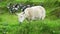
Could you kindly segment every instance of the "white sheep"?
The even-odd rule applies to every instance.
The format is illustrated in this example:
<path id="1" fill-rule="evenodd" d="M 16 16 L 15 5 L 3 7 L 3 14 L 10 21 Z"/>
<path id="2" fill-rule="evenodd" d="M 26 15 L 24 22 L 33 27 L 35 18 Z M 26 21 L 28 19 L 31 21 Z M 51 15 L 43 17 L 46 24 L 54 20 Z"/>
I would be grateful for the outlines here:
<path id="1" fill-rule="evenodd" d="M 19 22 L 23 22 L 25 18 L 26 19 L 27 18 L 29 20 L 33 20 L 40 19 L 44 20 L 45 16 L 46 16 L 45 9 L 41 6 L 35 6 L 27 8 L 23 11 L 25 12 L 22 12 L 19 14 L 18 15 Z"/>

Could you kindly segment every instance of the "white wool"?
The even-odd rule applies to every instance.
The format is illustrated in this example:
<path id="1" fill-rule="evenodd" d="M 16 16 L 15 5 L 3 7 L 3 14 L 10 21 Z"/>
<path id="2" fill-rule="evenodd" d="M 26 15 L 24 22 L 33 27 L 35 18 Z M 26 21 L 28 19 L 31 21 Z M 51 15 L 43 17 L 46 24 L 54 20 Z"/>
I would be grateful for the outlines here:
<path id="1" fill-rule="evenodd" d="M 43 20 L 45 17 L 45 9 L 41 6 L 35 6 L 33 7 L 24 9 L 26 10 L 24 11 L 27 18 L 30 19 L 34 20 L 34 19 L 38 18 Z"/>
<path id="2" fill-rule="evenodd" d="M 33 6 L 35 7 L 30 7 L 25 9 L 23 14 L 23 12 L 22 12 L 18 15 L 19 19 L 19 22 L 23 22 L 25 18 L 28 18 L 29 20 L 32 19 L 30 20 L 40 19 L 44 20 L 46 13 L 45 14 L 45 9 L 41 6 Z M 21 18 L 21 16 L 22 16 L 22 17 Z"/>
<path id="3" fill-rule="evenodd" d="M 23 21 L 25 18 L 23 14 L 23 12 L 22 12 L 18 14 L 17 13 L 19 22 L 23 22 Z"/>

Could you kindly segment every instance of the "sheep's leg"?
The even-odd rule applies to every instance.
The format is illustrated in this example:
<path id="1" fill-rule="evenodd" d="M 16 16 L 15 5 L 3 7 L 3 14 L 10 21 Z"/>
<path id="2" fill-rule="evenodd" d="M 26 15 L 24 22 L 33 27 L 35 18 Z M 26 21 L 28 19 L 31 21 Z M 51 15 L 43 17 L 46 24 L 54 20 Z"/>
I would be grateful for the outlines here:
<path id="1" fill-rule="evenodd" d="M 42 17 L 42 21 L 43 19 L 44 21 L 45 15 L 42 15 L 41 19 Z"/>
<path id="2" fill-rule="evenodd" d="M 26 18 L 26 19 L 28 22 L 26 23 L 30 23 L 31 19 L 30 18 Z"/>
<path id="3" fill-rule="evenodd" d="M 33 20 L 36 18 L 32 17 L 32 21 Z"/>

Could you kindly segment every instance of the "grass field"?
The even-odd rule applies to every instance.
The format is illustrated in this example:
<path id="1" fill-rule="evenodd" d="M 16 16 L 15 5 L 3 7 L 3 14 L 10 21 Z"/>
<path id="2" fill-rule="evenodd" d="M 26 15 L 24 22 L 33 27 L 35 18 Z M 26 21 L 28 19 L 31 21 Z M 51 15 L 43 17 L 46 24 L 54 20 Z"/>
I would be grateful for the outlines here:
<path id="1" fill-rule="evenodd" d="M 49 18 L 45 18 L 45 20 L 43 22 L 42 20 L 32 21 L 31 23 L 27 23 L 29 22 L 25 20 L 24 23 L 20 24 L 19 23 L 17 19 L 17 16 L 15 15 L 11 15 L 7 13 L 6 14 L 0 15 L 0 33 L 3 34 L 3 33 L 8 34 L 60 34 L 60 19 L 56 20 L 50 20 Z"/>
<path id="2" fill-rule="evenodd" d="M 4 0 L 0 3 L 0 34 L 60 34 L 60 18 L 57 19 L 56 17 L 53 16 L 49 16 L 50 15 L 50 13 L 52 10 L 55 9 L 56 7 L 60 7 L 60 6 L 58 6 L 58 4 L 53 4 L 54 3 L 54 0 L 51 1 L 51 0 L 48 1 L 48 0 L 45 1 L 45 0 L 37 0 L 37 1 L 36 0 L 34 1 L 34 0 L 31 0 L 32 2 L 43 2 L 43 3 L 47 3 L 47 5 L 46 4 L 44 6 L 46 10 L 46 18 L 44 20 L 36 20 L 36 21 L 32 21 L 31 23 L 28 23 L 28 21 L 26 20 L 24 22 L 20 24 L 18 21 L 17 15 L 15 15 L 14 14 L 13 15 L 9 13 L 9 11 L 7 9 L 5 9 L 8 2 L 12 2 L 13 3 L 13 2 L 19 2 L 19 1 L 21 2 L 24 1 L 24 0 L 21 0 L 21 1 L 20 0 L 16 0 L 14 1 L 14 0 L 7 0 L 6 1 Z M 49 1 L 51 2 L 53 2 L 52 4 L 51 3 L 49 3 Z M 58 0 L 60 2 L 60 0 Z M 25 0 L 25 1 L 27 1 Z M 52 5 L 50 6 L 50 5 Z M 55 0 L 56 1 L 56 0 Z"/>

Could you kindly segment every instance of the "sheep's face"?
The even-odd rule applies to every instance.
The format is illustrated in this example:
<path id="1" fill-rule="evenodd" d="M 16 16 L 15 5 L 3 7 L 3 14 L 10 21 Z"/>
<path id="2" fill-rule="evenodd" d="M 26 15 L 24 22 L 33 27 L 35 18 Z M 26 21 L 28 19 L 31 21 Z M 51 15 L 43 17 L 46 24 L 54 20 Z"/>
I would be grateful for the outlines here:
<path id="1" fill-rule="evenodd" d="M 25 18 L 25 16 L 22 12 L 20 15 L 18 15 L 19 22 L 23 22 Z"/>

